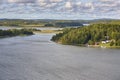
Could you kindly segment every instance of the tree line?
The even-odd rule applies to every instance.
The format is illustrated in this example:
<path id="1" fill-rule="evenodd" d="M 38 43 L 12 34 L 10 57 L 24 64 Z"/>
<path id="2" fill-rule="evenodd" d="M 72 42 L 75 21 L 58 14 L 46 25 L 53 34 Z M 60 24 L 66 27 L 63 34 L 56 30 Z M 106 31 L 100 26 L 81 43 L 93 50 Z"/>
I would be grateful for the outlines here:
<path id="1" fill-rule="evenodd" d="M 63 21 L 59 20 L 61 21 L 55 20 L 29 20 L 15 19 L 4 19 L 6 20 L 2 19 L 4 20 L 0 20 L 0 26 L 9 26 L 22 27 L 63 27 L 76 26 L 82 26 L 84 25 L 80 22 L 78 21 L 74 21 L 66 20 L 68 21 Z"/>
<path id="2" fill-rule="evenodd" d="M 53 36 L 51 40 L 57 42 L 59 42 L 63 44 L 69 44 L 73 45 L 80 44 L 84 44 L 95 45 L 96 43 L 100 43 L 101 41 L 105 41 L 109 40 L 110 41 L 110 45 L 113 46 L 113 45 L 116 46 L 120 46 L 120 25 L 118 24 L 114 24 L 108 23 L 110 24 L 99 23 L 101 24 L 90 24 L 92 25 L 76 28 L 65 29 L 64 28 L 63 33 L 55 34 L 57 35 Z"/>
<path id="3" fill-rule="evenodd" d="M 23 29 L 11 29 L 7 30 L 0 30 L 0 37 L 5 37 L 12 36 L 25 35 L 33 35 L 33 32 L 31 30 Z"/>

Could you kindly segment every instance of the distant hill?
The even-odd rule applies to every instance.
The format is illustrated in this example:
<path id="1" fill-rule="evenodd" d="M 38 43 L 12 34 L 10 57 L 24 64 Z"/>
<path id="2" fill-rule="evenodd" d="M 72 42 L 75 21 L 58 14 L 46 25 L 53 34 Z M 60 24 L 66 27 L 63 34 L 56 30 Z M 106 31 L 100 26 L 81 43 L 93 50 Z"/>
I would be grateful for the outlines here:
<path id="1" fill-rule="evenodd" d="M 96 24 L 101 23 L 115 23 L 120 24 L 120 20 L 118 19 L 108 19 L 104 18 L 106 19 L 101 19 L 87 20 L 62 20 L 48 19 L 0 19 L 0 26 L 13 26 L 20 27 L 18 26 L 23 27 L 74 27 L 83 26 L 83 24 L 94 24 L 98 23 Z"/>

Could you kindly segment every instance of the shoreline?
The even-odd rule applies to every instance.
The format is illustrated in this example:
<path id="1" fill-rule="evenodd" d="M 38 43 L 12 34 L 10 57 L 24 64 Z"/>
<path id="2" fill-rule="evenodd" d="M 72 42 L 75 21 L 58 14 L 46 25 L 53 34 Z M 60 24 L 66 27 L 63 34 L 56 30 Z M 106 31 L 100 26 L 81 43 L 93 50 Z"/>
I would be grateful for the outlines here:
<path id="1" fill-rule="evenodd" d="M 80 44 L 64 44 L 60 42 L 54 41 L 53 42 L 64 45 L 68 45 L 77 46 L 84 47 L 95 48 L 99 48 L 112 49 L 120 49 L 120 46 L 106 46 L 96 45 L 92 45 Z"/>
<path id="2" fill-rule="evenodd" d="M 95 45 L 88 45 L 88 47 L 99 48 L 113 48 L 120 49 L 120 46 L 107 46 Z"/>

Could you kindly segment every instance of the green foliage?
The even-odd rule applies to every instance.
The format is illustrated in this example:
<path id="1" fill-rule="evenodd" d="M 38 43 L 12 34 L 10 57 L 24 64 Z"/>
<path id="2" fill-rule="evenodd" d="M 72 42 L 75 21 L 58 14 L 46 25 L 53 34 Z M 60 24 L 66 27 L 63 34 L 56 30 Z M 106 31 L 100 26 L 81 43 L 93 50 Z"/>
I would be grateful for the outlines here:
<path id="1" fill-rule="evenodd" d="M 65 27 L 76 26 L 82 26 L 84 25 L 79 22 L 57 22 L 56 21 L 55 26 L 61 27 Z"/>
<path id="2" fill-rule="evenodd" d="M 88 43 L 90 45 L 94 45 L 96 43 L 91 40 L 89 40 Z"/>
<path id="3" fill-rule="evenodd" d="M 118 40 L 117 40 L 115 44 L 117 45 L 115 46 L 120 46 L 120 39 Z"/>
<path id="4" fill-rule="evenodd" d="M 116 45 L 119 45 L 120 43 L 120 25 L 118 24 L 93 24 L 91 25 L 78 28 L 74 28 L 67 30 L 63 30 L 63 33 L 58 34 L 54 36 L 53 36 L 52 40 L 58 42 L 60 42 L 64 44 L 85 44 L 89 43 L 87 44 L 92 44 L 92 45 L 96 43 L 96 42 L 100 42 L 104 40 L 112 40 L 112 39 L 116 41 Z M 113 45 L 113 43 L 110 44 Z"/>
<path id="5" fill-rule="evenodd" d="M 53 36 L 51 40 L 53 41 L 57 41 L 55 42 L 59 41 L 62 36 L 66 34 L 74 28 L 64 28 L 63 31 L 63 33 L 60 33 Z"/>
<path id="6" fill-rule="evenodd" d="M 34 33 L 32 31 L 25 29 L 10 29 L 8 30 L 0 30 L 0 37 L 15 36 L 20 35 L 32 35 Z"/>
<path id="7" fill-rule="evenodd" d="M 113 40 L 110 44 L 110 46 L 113 46 L 114 44 Z"/>
<path id="8" fill-rule="evenodd" d="M 48 23 L 43 26 L 47 27 L 53 27 L 55 25 Z"/>

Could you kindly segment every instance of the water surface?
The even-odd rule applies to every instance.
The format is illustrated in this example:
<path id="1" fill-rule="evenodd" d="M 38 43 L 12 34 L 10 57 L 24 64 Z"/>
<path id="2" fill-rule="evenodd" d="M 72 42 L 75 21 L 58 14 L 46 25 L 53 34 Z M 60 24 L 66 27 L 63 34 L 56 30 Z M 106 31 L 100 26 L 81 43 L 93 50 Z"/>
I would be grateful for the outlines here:
<path id="1" fill-rule="evenodd" d="M 12 26 L 14 27 L 10 26 L 12 27 L 6 26 L 0 26 L 0 29 L 4 30 L 13 29 L 19 29 L 26 28 L 31 29 L 32 28 L 40 30 L 62 30 L 64 28 L 60 28 L 50 27 L 18 27 Z"/>
<path id="2" fill-rule="evenodd" d="M 118 49 L 109 49 L 93 48 L 79 47 L 75 46 L 61 45 L 50 41 L 51 38 L 53 34 L 36 34 L 36 35 L 20 37 L 19 36 L 17 37 L 6 38 L 0 39 L 0 80 L 120 80 L 120 50 Z"/>

